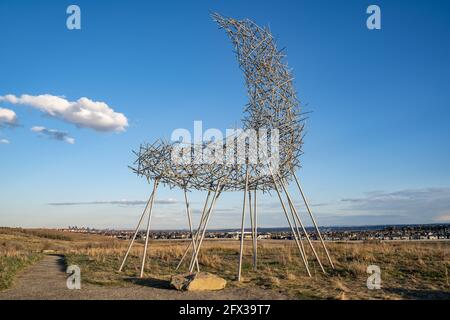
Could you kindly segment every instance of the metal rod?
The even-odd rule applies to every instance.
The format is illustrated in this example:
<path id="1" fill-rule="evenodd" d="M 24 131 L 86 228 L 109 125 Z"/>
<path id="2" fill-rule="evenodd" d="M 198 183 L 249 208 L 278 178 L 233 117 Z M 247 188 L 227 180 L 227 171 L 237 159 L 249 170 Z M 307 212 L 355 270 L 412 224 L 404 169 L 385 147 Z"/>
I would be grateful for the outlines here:
<path id="1" fill-rule="evenodd" d="M 254 249 L 255 247 L 254 260 L 254 269 L 256 272 L 257 268 L 257 255 L 258 251 L 257 240 L 258 237 L 257 226 L 257 188 L 255 188 L 254 193 L 254 219 L 255 233 L 254 244 L 255 242 Z"/>
<path id="2" fill-rule="evenodd" d="M 255 270 L 255 258 L 254 260 L 255 252 L 255 240 L 254 242 L 255 237 L 254 220 L 252 204 L 251 190 L 248 190 L 248 191 L 249 211 L 251 227 L 252 240 L 253 258 L 253 270 Z"/>
<path id="3" fill-rule="evenodd" d="M 197 231 L 195 239 L 195 242 L 197 245 L 201 237 L 203 229 L 205 228 L 205 222 L 210 210 L 213 203 L 212 200 L 214 199 L 214 195 L 213 194 L 213 199 L 211 199 L 211 204 L 210 202 L 209 207 L 206 207 L 206 202 L 204 209 L 206 209 L 204 216 L 201 220 Z M 195 254 L 197 250 L 194 250 L 193 248 L 189 266 L 189 270 L 191 270 L 192 265 L 193 267 L 193 262 L 196 260 L 198 260 L 198 258 L 195 258 Z M 217 197 L 219 196 L 218 194 Z"/>
<path id="4" fill-rule="evenodd" d="M 153 197 L 154 193 L 152 192 L 148 200 L 145 208 L 143 212 L 137 225 L 136 229 L 128 247 L 127 251 L 125 255 L 121 265 L 119 269 L 119 272 L 121 272 L 125 264 L 132 247 L 139 231 L 140 226 L 146 213 L 150 203 Z"/>
<path id="5" fill-rule="evenodd" d="M 314 216 L 311 211 L 307 200 L 301 187 L 299 180 L 296 175 L 295 172 L 293 175 L 296 182 L 298 188 L 304 201 L 305 205 L 313 223 L 316 230 L 320 239 L 325 252 L 326 252 L 327 257 L 329 262 L 333 269 L 335 269 L 335 268 L 330 255 L 324 241 L 322 236 L 315 219 Z"/>
<path id="6" fill-rule="evenodd" d="M 147 228 L 146 235 L 145 243 L 141 267 L 140 278 L 142 278 L 144 274 L 145 263 L 147 252 L 150 228 L 151 220 L 153 208 L 154 200 L 156 196 L 156 193 L 159 182 L 159 179 L 155 179 L 155 180 L 152 199 L 150 204 L 149 213 L 147 224 Z"/>
<path id="7" fill-rule="evenodd" d="M 192 224 L 191 214 L 189 206 L 189 202 L 186 189 L 184 189 L 184 194 L 186 206 L 186 208 L 188 219 L 189 226 L 192 242 L 192 244 L 195 251 L 196 249 L 196 243 L 195 243 L 193 231 Z M 196 260 L 195 263 L 196 263 L 197 271 L 199 272 L 200 270 L 198 262 L 198 260 Z"/>
<path id="8" fill-rule="evenodd" d="M 315 249 L 304 226 L 301 220 L 293 203 L 289 193 L 285 185 L 281 179 L 280 182 L 290 204 L 293 211 L 294 214 L 295 212 L 295 217 L 296 217 L 305 235 L 310 247 L 311 248 L 316 259 L 323 273 L 327 273 L 326 272 Z"/>
<path id="9" fill-rule="evenodd" d="M 244 235 L 244 230 L 246 204 L 248 185 L 248 178 L 249 176 L 248 165 L 247 163 L 246 172 L 246 176 L 245 185 L 244 196 L 242 213 L 241 230 L 240 246 L 239 259 L 238 270 L 237 281 L 241 281 L 242 258 L 243 256 Z"/>
<path id="10" fill-rule="evenodd" d="M 206 200 L 203 208 L 202 215 L 200 220 L 199 225 L 196 231 L 195 239 L 195 243 L 197 244 L 200 236 L 201 234 L 202 229 L 205 222 L 207 213 L 209 209 L 208 208 L 209 199 L 212 192 L 211 189 L 208 189 L 208 192 Z M 192 253 L 191 262 L 193 258 L 195 253 L 195 250 L 193 250 Z"/>
<path id="11" fill-rule="evenodd" d="M 271 169 L 270 169 L 274 185 L 280 201 L 287 220 L 293 234 L 296 243 L 299 250 L 309 277 L 313 277 L 312 276 L 309 269 L 308 264 L 305 257 L 299 242 L 297 238 L 297 236 L 288 215 L 287 210 L 284 203 L 278 186 L 276 182 L 275 177 Z"/>
<path id="12" fill-rule="evenodd" d="M 199 226 L 196 231 L 194 239 L 194 242 L 197 242 L 197 239 L 200 231 L 200 227 L 202 224 L 206 213 L 206 209 L 211 192 L 211 190 L 208 190 L 208 192 L 204 207 L 202 213 L 199 224 Z M 193 243 L 191 241 L 188 246 L 187 246 L 183 255 L 175 270 L 178 270 L 184 260 L 187 255 L 187 254 Z M 195 251 L 194 249 L 193 252 L 192 257 Z"/>
<path id="13" fill-rule="evenodd" d="M 301 233 L 298 226 L 297 220 L 295 217 L 293 205 L 289 200 L 288 202 L 292 218 L 295 226 L 301 246 L 305 255 L 305 258 L 307 262 L 309 264 L 307 254 L 304 246 L 302 238 Z"/>
<path id="14" fill-rule="evenodd" d="M 205 221 L 204 227 L 202 231 L 202 235 L 200 239 L 197 248 L 195 251 L 195 253 L 194 259 L 195 261 L 198 257 L 205 234 L 207 226 L 208 223 L 211 215 L 214 208 L 215 203 L 219 195 L 220 191 L 221 181 L 219 180 L 216 187 L 212 201 Z M 193 268 L 192 264 L 189 271 L 192 272 Z"/>

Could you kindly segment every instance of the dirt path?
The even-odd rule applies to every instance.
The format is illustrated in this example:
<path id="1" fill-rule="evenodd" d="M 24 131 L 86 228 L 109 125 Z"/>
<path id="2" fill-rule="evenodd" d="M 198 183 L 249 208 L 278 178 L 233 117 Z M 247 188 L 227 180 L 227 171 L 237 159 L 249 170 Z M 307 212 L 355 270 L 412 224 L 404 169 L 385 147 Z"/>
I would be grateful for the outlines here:
<path id="1" fill-rule="evenodd" d="M 272 290 L 264 290 L 260 288 L 227 288 L 224 290 L 216 292 L 180 292 L 169 288 L 167 282 L 155 280 L 144 280 L 131 283 L 124 287 L 104 287 L 87 284 L 82 284 L 81 290 L 69 290 L 66 285 L 66 276 L 63 258 L 58 256 L 49 255 L 44 257 L 41 261 L 23 271 L 16 279 L 13 287 L 4 291 L 0 291 L 0 300 L 11 299 L 36 299 L 65 300 L 70 299 L 83 300 L 88 299 L 115 299 L 147 300 L 160 299 L 175 300 L 179 299 L 194 300 L 234 299 L 238 300 L 245 299 L 253 299 L 257 300 L 272 299 L 287 299 L 287 297 Z"/>

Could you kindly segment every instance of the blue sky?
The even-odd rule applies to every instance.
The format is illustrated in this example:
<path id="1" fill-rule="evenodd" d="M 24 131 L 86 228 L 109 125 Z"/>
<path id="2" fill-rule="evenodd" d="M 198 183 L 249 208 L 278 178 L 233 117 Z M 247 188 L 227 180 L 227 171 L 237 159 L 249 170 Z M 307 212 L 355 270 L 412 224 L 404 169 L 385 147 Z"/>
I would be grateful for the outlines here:
<path id="1" fill-rule="evenodd" d="M 170 136 L 175 128 L 193 129 L 193 120 L 202 120 L 204 127 L 226 129 L 239 123 L 246 100 L 243 78 L 235 59 L 230 41 L 208 16 L 212 10 L 238 19 L 249 18 L 261 25 L 269 25 L 280 47 L 286 47 L 289 65 L 293 68 L 299 97 L 306 111 L 313 111 L 308 118 L 302 169 L 298 172 L 321 225 L 351 225 L 393 223 L 430 223 L 450 221 L 450 28 L 450 3 L 446 1 L 245 1 L 49 1 L 0 0 L 0 96 L 43 95 L 64 96 L 68 103 L 74 103 L 84 96 L 94 102 L 104 102 L 113 114 L 114 125 L 107 128 L 78 121 L 65 114 L 51 114 L 33 106 L 0 98 L 0 108 L 14 111 L 15 118 L 0 117 L 0 226 L 59 227 L 70 225 L 119 228 L 133 226 L 142 210 L 141 202 L 149 196 L 151 186 L 131 173 L 127 167 L 134 161 L 131 150 L 143 142 Z M 163 189 L 158 195 L 154 228 L 185 228 L 187 224 L 180 191 Z M 219 203 L 210 227 L 239 227 L 241 194 L 226 194 Z M 277 198 L 267 195 L 261 198 L 261 226 L 286 226 Z M 379 4 L 382 14 L 382 30 L 366 29 L 366 8 L 371 4 Z M 66 29 L 66 7 L 75 3 L 81 8 L 82 30 Z M 205 195 L 197 192 L 191 194 L 194 209 L 198 210 Z M 119 113 L 126 117 L 127 126 L 115 118 Z"/>

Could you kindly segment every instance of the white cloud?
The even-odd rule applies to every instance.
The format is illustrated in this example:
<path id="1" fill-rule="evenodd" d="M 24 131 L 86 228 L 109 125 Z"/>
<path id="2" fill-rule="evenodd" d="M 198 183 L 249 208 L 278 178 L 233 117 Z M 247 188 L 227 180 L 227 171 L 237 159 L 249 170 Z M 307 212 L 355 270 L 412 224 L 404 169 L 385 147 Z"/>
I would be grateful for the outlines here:
<path id="1" fill-rule="evenodd" d="M 359 213 L 370 216 L 370 215 L 387 217 L 391 216 L 396 218 L 397 223 L 429 223 L 435 221 L 447 221 L 450 217 L 450 188 L 436 187 L 435 188 L 409 189 L 390 192 L 379 191 L 366 193 L 364 197 L 345 199 L 341 199 L 345 206 L 343 209 L 347 212 Z"/>
<path id="2" fill-rule="evenodd" d="M 3 124 L 14 125 L 17 121 L 17 117 L 16 113 L 12 110 L 4 108 L 0 108 L 0 126 Z"/>
<path id="3" fill-rule="evenodd" d="M 57 140 L 59 141 L 63 141 L 69 144 L 73 144 L 75 143 L 75 139 L 67 134 L 68 133 L 60 131 L 53 129 L 48 129 L 44 127 L 39 126 L 31 127 L 31 131 L 35 132 L 43 136 L 45 136 L 51 139 Z"/>
<path id="4" fill-rule="evenodd" d="M 132 206 L 136 206 L 145 205 L 148 200 L 113 200 L 109 201 L 101 201 L 79 202 L 62 202 L 50 203 L 47 205 L 56 206 L 66 206 L 89 205 L 109 205 Z M 156 200 L 153 202 L 157 204 L 167 205 L 171 205 L 180 203 L 175 199 L 170 198 L 166 199 Z"/>
<path id="5" fill-rule="evenodd" d="M 433 218 L 434 221 L 439 222 L 446 222 L 446 223 L 450 222 L 450 214 L 442 214 L 440 215 L 439 215 Z"/>
<path id="6" fill-rule="evenodd" d="M 11 142 L 9 140 L 5 139 L 0 139 L 0 144 L 8 144 Z"/>
<path id="7" fill-rule="evenodd" d="M 111 132 L 109 131 L 120 132 L 125 131 L 128 124 L 128 120 L 124 114 L 116 112 L 104 102 L 93 101 L 85 97 L 80 98 L 76 101 L 69 101 L 63 97 L 46 94 L 35 96 L 24 94 L 19 97 L 14 95 L 10 95 L 0 96 L 0 101 L 8 102 L 12 104 L 27 105 L 37 109 L 49 115 L 73 124 L 79 127 L 89 128 L 98 131 Z"/>

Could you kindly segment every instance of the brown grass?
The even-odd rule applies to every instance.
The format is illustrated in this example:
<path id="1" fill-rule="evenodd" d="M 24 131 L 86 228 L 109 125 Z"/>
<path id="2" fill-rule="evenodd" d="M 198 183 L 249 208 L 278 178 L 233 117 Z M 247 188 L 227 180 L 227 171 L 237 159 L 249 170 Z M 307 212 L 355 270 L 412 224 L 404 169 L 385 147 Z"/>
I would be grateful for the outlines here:
<path id="1" fill-rule="evenodd" d="M 308 278 L 295 245 L 292 241 L 260 241 L 258 249 L 258 271 L 252 271 L 252 241 L 246 241 L 245 245 L 243 269 L 243 282 L 239 283 L 235 281 L 239 248 L 239 242 L 231 240 L 211 240 L 204 242 L 199 258 L 201 270 L 217 274 L 228 280 L 231 287 L 254 286 L 283 293 L 293 298 L 308 299 L 403 299 L 450 298 L 449 274 L 450 260 L 450 242 L 402 242 L 356 243 L 340 242 L 328 244 L 331 253 L 337 269 L 333 271 L 326 263 L 326 258 L 323 252 L 319 250 L 320 257 L 329 275 L 323 275 L 308 247 L 307 254 L 309 258 L 312 278 Z M 2 250 L 0 257 L 9 254 L 15 250 L 24 251 L 54 250 L 65 255 L 68 264 L 76 264 L 81 267 L 83 280 L 90 283 L 113 286 L 129 285 L 129 279 L 139 274 L 143 245 L 139 242 L 130 254 L 124 273 L 117 272 L 129 242 L 104 237 L 76 234 L 53 235 L 52 240 L 35 232 L 10 231 L 4 232 L 0 228 L 0 249 L 6 241 L 10 249 L 7 253 Z M 151 241 L 146 264 L 146 276 L 168 281 L 189 242 L 183 241 Z M 366 286 L 367 275 L 366 270 L 371 263 L 381 267 L 382 290 L 368 290 Z M 179 271 L 184 273 L 188 267 L 186 262 Z M 63 240 L 66 235 L 71 240 Z M 321 248 L 317 242 L 316 247 Z"/>

